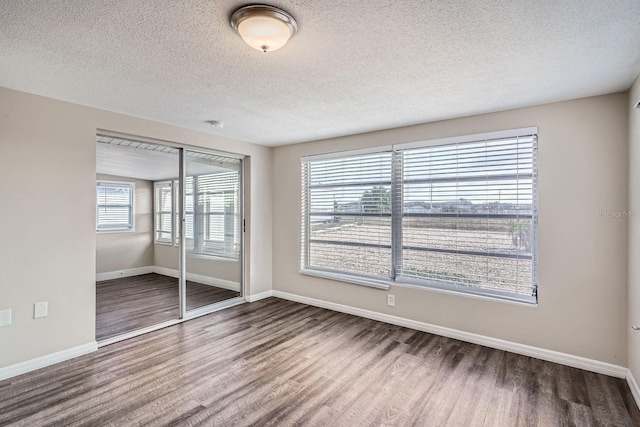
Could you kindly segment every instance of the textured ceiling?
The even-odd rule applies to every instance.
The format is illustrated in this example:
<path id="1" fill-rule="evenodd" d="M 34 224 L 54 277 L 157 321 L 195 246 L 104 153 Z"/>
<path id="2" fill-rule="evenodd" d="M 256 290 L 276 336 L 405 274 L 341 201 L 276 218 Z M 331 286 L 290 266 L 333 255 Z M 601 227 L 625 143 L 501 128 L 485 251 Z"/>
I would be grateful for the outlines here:
<path id="1" fill-rule="evenodd" d="M 636 0 L 604 0 L 560 1 L 556 0 L 430 1 L 421 0 L 279 1 L 268 2 L 292 13 L 300 24 L 300 32 L 281 50 L 265 54 L 248 47 L 227 24 L 232 11 L 248 2 L 201 0 L 50 0 L 42 1 L 8 0 L 0 2 L 0 86 L 210 132 L 228 137 L 268 145 L 280 145 L 626 90 L 640 71 L 640 3 Z M 224 129 L 213 129 L 204 122 L 213 119 L 225 121 Z"/>

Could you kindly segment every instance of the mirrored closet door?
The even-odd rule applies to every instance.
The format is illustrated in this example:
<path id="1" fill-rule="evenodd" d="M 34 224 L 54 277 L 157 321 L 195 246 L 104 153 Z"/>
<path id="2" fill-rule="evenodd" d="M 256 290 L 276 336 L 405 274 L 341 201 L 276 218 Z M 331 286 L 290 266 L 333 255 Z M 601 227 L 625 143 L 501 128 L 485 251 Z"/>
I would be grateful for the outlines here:
<path id="1" fill-rule="evenodd" d="M 96 337 L 100 346 L 163 327 L 222 308 L 243 302 L 243 181 L 243 158 L 224 154 L 188 149 L 181 146 L 106 134 L 97 134 L 96 262 Z"/>
<path id="2" fill-rule="evenodd" d="M 200 152 L 184 149 L 184 219 L 183 223 L 185 252 L 184 257 L 186 278 L 186 313 L 198 313 L 210 307 L 242 296 L 242 160 L 217 154 Z"/>
<path id="3" fill-rule="evenodd" d="M 171 197 L 173 189 L 179 178 L 179 148 L 129 138 L 98 134 L 96 141 L 96 338 L 99 343 L 107 343 L 168 322 L 179 320 L 181 315 L 178 302 L 179 252 L 173 237 L 172 210 L 176 209 Z"/>

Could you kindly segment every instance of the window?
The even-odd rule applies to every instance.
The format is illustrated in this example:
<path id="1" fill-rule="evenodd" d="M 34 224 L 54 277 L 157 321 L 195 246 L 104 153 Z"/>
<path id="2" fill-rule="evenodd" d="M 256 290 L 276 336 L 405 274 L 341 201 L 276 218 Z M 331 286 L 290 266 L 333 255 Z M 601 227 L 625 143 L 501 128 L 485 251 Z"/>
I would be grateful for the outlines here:
<path id="1" fill-rule="evenodd" d="M 194 211 L 192 217 L 193 252 L 207 254 L 223 254 L 230 255 L 239 252 L 239 216 L 238 205 L 239 171 L 230 171 L 213 174 L 202 175 L 193 177 L 191 198 Z"/>
<path id="2" fill-rule="evenodd" d="M 166 181 L 162 182 L 157 182 L 154 184 L 155 214 L 155 243 L 173 244 L 173 232 L 174 226 L 172 221 L 173 213 L 175 209 L 172 203 L 173 185 L 173 181 Z"/>
<path id="3" fill-rule="evenodd" d="M 189 253 L 193 254 L 218 256 L 239 259 L 241 246 L 240 208 L 239 204 L 240 174 L 239 170 L 185 177 L 185 228 L 186 246 Z M 180 202 L 179 181 L 155 182 L 155 192 L 156 242 L 179 245 L 179 214 L 178 207 Z"/>
<path id="4" fill-rule="evenodd" d="M 485 295 L 526 302 L 535 302 L 537 293 L 536 266 L 536 127 L 495 133 L 397 145 L 371 150 L 306 157 L 302 159 L 302 237 L 302 268 L 304 272 L 386 288 L 393 282 Z"/>
<path id="5" fill-rule="evenodd" d="M 134 183 L 128 182 L 117 182 L 97 181 L 97 214 L 96 216 L 97 232 L 133 231 L 134 221 L 133 205 L 134 201 Z"/>
<path id="6" fill-rule="evenodd" d="M 392 182 L 392 153 L 385 152 L 303 162 L 306 196 L 305 223 L 309 237 L 305 243 L 304 252 L 306 256 L 305 268 L 321 271 L 351 273 L 374 280 L 389 279 L 392 267 L 391 256 L 391 208 L 390 193 Z"/>

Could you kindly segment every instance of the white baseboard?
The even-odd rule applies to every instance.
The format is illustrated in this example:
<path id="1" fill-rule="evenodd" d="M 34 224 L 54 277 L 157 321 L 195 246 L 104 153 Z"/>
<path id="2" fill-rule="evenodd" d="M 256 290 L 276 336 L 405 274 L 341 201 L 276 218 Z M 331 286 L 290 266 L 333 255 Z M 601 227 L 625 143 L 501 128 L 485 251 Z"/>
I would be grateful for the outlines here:
<path id="1" fill-rule="evenodd" d="M 628 374 L 627 368 L 621 366 L 569 354 L 522 344 L 462 331 L 422 322 L 354 307 L 306 297 L 274 290 L 272 296 L 284 299 L 331 310 L 341 312 L 417 330 L 506 351 L 598 373 L 620 378 L 625 378 Z"/>
<path id="2" fill-rule="evenodd" d="M 187 280 L 197 282 L 199 283 L 239 292 L 240 292 L 240 284 L 236 282 L 191 273 L 187 273 Z M 153 268 L 153 272 L 159 274 L 171 277 L 178 278 L 179 274 L 178 270 L 155 266 Z"/>
<path id="3" fill-rule="evenodd" d="M 165 267 L 154 266 L 154 268 L 153 272 L 158 274 L 167 276 L 175 278 L 179 278 L 179 271 L 174 269 L 165 268 Z"/>
<path id="4" fill-rule="evenodd" d="M 178 270 L 155 266 L 148 266 L 144 267 L 134 268 L 101 273 L 96 273 L 96 281 L 100 281 L 111 280 L 119 278 L 131 277 L 151 273 L 155 273 L 171 277 L 178 278 L 179 274 Z M 221 288 L 239 292 L 240 290 L 240 283 L 221 279 L 191 273 L 187 273 L 187 280 Z"/>
<path id="5" fill-rule="evenodd" d="M 155 266 L 145 266 L 147 267 L 142 267 L 120 270 L 108 272 L 100 273 L 96 273 L 96 281 L 100 281 L 111 280 L 119 278 L 130 277 L 146 274 L 153 273 Z"/>
<path id="6" fill-rule="evenodd" d="M 271 297 L 274 293 L 270 290 L 268 291 L 246 296 L 246 301 L 249 302 L 253 302 L 261 300 L 267 298 Z"/>
<path id="7" fill-rule="evenodd" d="M 0 368 L 0 381 L 52 365 L 77 357 L 96 351 L 98 348 L 96 341 L 50 354 L 29 360 L 5 367 Z"/>
<path id="8" fill-rule="evenodd" d="M 637 405 L 640 407 L 640 388 L 633 375 L 631 371 L 632 370 L 627 370 L 627 372 L 626 379 L 631 391 Z"/>

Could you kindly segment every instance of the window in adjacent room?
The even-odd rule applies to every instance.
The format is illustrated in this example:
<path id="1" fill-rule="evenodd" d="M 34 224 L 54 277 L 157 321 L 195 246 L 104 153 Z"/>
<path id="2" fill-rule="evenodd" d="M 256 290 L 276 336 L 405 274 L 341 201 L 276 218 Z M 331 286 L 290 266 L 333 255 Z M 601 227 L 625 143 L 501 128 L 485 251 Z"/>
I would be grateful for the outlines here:
<path id="1" fill-rule="evenodd" d="M 536 181 L 537 128 L 508 131 L 388 146 L 377 149 L 306 157 L 302 159 L 302 272 L 384 288 L 393 283 L 442 289 L 528 302 L 537 301 L 536 256 Z"/>
<path id="2" fill-rule="evenodd" d="M 155 218 L 154 217 L 155 228 L 155 242 L 172 245 L 174 241 L 173 232 L 174 228 L 173 215 L 175 208 L 173 204 L 173 181 L 154 182 Z"/>
<path id="3" fill-rule="evenodd" d="M 239 259 L 241 247 L 240 206 L 240 168 L 213 174 L 205 174 L 197 176 L 187 176 L 185 184 L 185 234 L 186 246 L 189 254 L 217 256 L 221 257 Z M 179 214 L 178 209 L 180 198 L 178 180 L 155 182 L 155 243 L 179 245 Z"/>
<path id="4" fill-rule="evenodd" d="M 134 227 L 134 183 L 128 182 L 97 181 L 97 211 L 96 220 L 98 232 L 114 232 L 133 231 Z"/>

